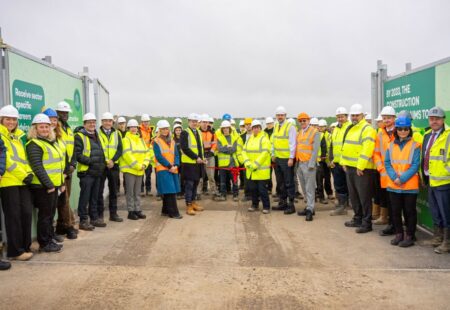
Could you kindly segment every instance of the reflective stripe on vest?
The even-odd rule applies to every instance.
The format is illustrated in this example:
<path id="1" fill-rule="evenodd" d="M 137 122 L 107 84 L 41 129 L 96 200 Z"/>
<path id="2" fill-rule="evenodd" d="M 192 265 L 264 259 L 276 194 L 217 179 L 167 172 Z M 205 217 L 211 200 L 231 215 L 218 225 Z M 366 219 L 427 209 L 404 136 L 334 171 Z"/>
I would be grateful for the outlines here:
<path id="1" fill-rule="evenodd" d="M 91 149 L 90 138 L 83 134 L 78 132 L 77 135 L 80 136 L 83 142 L 83 150 L 82 154 L 87 157 L 90 157 Z M 88 170 L 89 166 L 81 163 L 79 162 L 77 166 L 77 171 L 80 172 L 84 172 Z"/>
<path id="2" fill-rule="evenodd" d="M 437 138 L 430 150 L 429 172 L 430 186 L 435 187 L 450 184 L 450 159 L 449 155 L 450 147 L 450 130 L 447 129 Z M 443 139 L 442 137 L 446 135 Z M 442 140 L 445 139 L 445 141 Z"/>
<path id="3" fill-rule="evenodd" d="M 318 130 L 313 127 L 314 126 L 309 126 L 309 127 L 305 133 L 301 128 L 297 136 L 297 144 L 296 157 L 298 161 L 304 162 L 308 161 L 311 159 L 313 150 L 313 146 L 314 138 Z"/>
<path id="4" fill-rule="evenodd" d="M 280 129 L 280 127 L 279 123 L 276 124 L 272 135 L 274 152 L 275 157 L 280 158 L 289 158 L 290 156 L 289 137 L 289 131 L 292 125 L 292 124 L 285 120 Z"/>
<path id="5" fill-rule="evenodd" d="M 159 137 L 154 139 L 154 143 L 155 143 L 159 146 L 162 156 L 171 164 L 169 165 L 174 165 L 175 163 L 175 144 L 173 140 L 174 139 L 171 139 L 170 144 L 170 146 L 164 141 L 160 138 Z M 165 170 L 170 170 L 156 160 L 156 172 L 157 172 Z"/>
<path id="6" fill-rule="evenodd" d="M 42 159 L 42 163 L 45 170 L 52 183 L 56 187 L 61 186 L 63 182 L 63 175 L 65 163 L 64 154 L 59 147 L 57 143 L 52 145 L 49 143 L 42 141 L 38 139 L 32 139 L 29 143 L 32 141 L 41 148 L 43 152 Z M 32 180 L 32 184 L 42 185 L 38 178 L 35 175 Z"/>
<path id="7" fill-rule="evenodd" d="M 421 146 L 416 143 L 411 138 L 404 146 L 401 150 L 399 145 L 393 142 L 390 143 L 389 149 L 389 153 L 391 164 L 398 176 L 400 176 L 410 168 L 413 160 L 414 153 L 416 149 Z M 417 190 L 419 187 L 419 177 L 417 172 L 416 174 L 404 183 L 399 186 L 393 182 L 389 177 L 389 179 L 387 187 L 392 189 L 411 190 Z"/>
<path id="8" fill-rule="evenodd" d="M 186 130 L 188 134 L 188 146 L 189 148 L 194 154 L 199 155 L 197 142 L 196 139 L 195 135 L 192 129 L 191 128 L 187 128 Z M 195 164 L 197 160 L 192 159 L 188 156 L 183 153 L 185 152 L 182 152 L 181 161 L 183 163 L 190 163 Z M 203 143 L 201 134 L 197 131 L 200 141 L 200 145 L 203 146 Z"/>
<path id="9" fill-rule="evenodd" d="M 117 151 L 118 145 L 118 141 L 119 137 L 117 131 L 111 131 L 109 137 L 102 131 L 104 130 L 100 130 L 99 133 L 99 137 L 102 142 L 103 152 L 104 152 L 105 160 L 111 160 L 115 155 Z"/>
<path id="10" fill-rule="evenodd" d="M 66 150 L 68 157 L 68 161 L 70 162 L 72 158 L 74 150 L 74 135 L 70 127 L 67 127 L 67 133 L 64 129 L 62 125 L 61 126 L 61 134 L 62 138 L 66 145 Z"/>

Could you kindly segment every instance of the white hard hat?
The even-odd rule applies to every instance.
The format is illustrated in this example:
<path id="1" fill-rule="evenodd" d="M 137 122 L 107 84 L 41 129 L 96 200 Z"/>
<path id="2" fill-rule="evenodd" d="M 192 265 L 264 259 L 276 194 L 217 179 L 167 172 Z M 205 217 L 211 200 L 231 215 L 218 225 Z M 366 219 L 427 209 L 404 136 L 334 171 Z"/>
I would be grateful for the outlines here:
<path id="1" fill-rule="evenodd" d="M 318 126 L 322 127 L 326 127 L 327 125 L 327 121 L 323 119 L 321 119 L 320 121 L 319 119 Z"/>
<path id="2" fill-rule="evenodd" d="M 220 126 L 220 128 L 227 128 L 231 127 L 231 123 L 229 121 L 226 120 L 222 121 L 222 122 Z"/>
<path id="3" fill-rule="evenodd" d="M 274 123 L 274 119 L 272 117 L 268 117 L 265 119 L 265 123 L 267 124 Z"/>
<path id="4" fill-rule="evenodd" d="M 366 121 L 367 120 L 371 120 L 372 118 L 372 117 L 371 113 L 367 113 L 365 116 Z"/>
<path id="5" fill-rule="evenodd" d="M 202 114 L 200 117 L 200 121 L 205 122 L 209 122 L 209 115 L 207 114 Z"/>
<path id="6" fill-rule="evenodd" d="M 14 106 L 10 105 L 6 105 L 0 109 L 0 117 L 6 117 L 17 118 L 19 117 L 19 113 L 17 109 Z"/>
<path id="7" fill-rule="evenodd" d="M 376 122 L 381 121 L 383 120 L 381 114 L 379 114 L 377 118 L 376 117 L 375 121 L 378 121 Z"/>
<path id="8" fill-rule="evenodd" d="M 318 118 L 314 117 L 310 119 L 310 124 L 313 125 L 319 125 L 319 121 Z"/>
<path id="9" fill-rule="evenodd" d="M 170 128 L 170 125 L 168 121 L 166 120 L 159 120 L 157 123 L 157 127 L 160 128 Z"/>
<path id="10" fill-rule="evenodd" d="M 363 114 L 363 108 L 361 104 L 353 104 L 350 108 L 350 112 L 348 112 L 352 115 L 356 115 Z"/>
<path id="11" fill-rule="evenodd" d="M 65 112 L 72 112 L 70 105 L 66 102 L 64 101 L 62 101 L 58 103 L 56 109 L 55 109 L 56 111 Z"/>
<path id="12" fill-rule="evenodd" d="M 240 120 L 239 125 L 240 126 L 244 126 L 245 125 L 244 120 Z"/>
<path id="13" fill-rule="evenodd" d="M 235 125 L 236 123 L 234 119 L 231 119 L 230 121 L 231 125 Z"/>
<path id="14" fill-rule="evenodd" d="M 381 111 L 380 115 L 383 116 L 396 116 L 396 114 L 394 108 L 390 106 L 385 106 Z"/>
<path id="15" fill-rule="evenodd" d="M 127 124 L 127 127 L 138 127 L 139 125 L 136 119 L 130 119 Z"/>
<path id="16" fill-rule="evenodd" d="M 281 106 L 278 106 L 275 111 L 275 113 L 276 115 L 283 114 L 285 115 L 287 113 L 285 107 Z"/>
<path id="17" fill-rule="evenodd" d="M 114 120 L 114 118 L 112 114 L 113 113 L 108 112 L 104 112 L 106 113 L 103 113 L 101 120 Z"/>
<path id="18" fill-rule="evenodd" d="M 183 127 L 179 124 L 175 124 L 173 127 L 174 131 L 176 128 L 181 128 Z"/>
<path id="19" fill-rule="evenodd" d="M 445 118 L 445 113 L 443 109 L 439 107 L 434 107 L 429 110 L 428 117 L 438 117 Z"/>
<path id="20" fill-rule="evenodd" d="M 338 107 L 336 110 L 335 116 L 336 115 L 348 115 L 347 109 L 344 107 Z"/>
<path id="21" fill-rule="evenodd" d="M 142 114 L 141 118 L 141 122 L 148 121 L 150 121 L 150 116 L 147 114 Z"/>
<path id="22" fill-rule="evenodd" d="M 256 126 L 262 126 L 260 121 L 258 120 L 253 120 L 251 124 L 251 126 L 252 128 Z"/>
<path id="23" fill-rule="evenodd" d="M 126 121 L 127 120 L 123 117 L 119 117 L 117 120 L 118 123 L 125 123 Z"/>
<path id="24" fill-rule="evenodd" d="M 199 117 L 198 114 L 194 113 L 191 113 L 190 115 L 189 113 L 188 120 L 199 121 Z"/>
<path id="25" fill-rule="evenodd" d="M 338 124 L 338 122 L 334 122 L 330 124 L 330 127 L 336 127 Z"/>
<path id="26" fill-rule="evenodd" d="M 296 122 L 293 118 L 289 118 L 287 121 L 292 124 L 295 125 L 296 123 Z"/>
<path id="27" fill-rule="evenodd" d="M 214 118 L 213 117 L 209 117 L 208 120 L 208 122 L 213 123 L 214 123 Z"/>
<path id="28" fill-rule="evenodd" d="M 83 121 L 85 121 L 96 120 L 96 116 L 92 113 L 86 113 L 83 117 Z"/>
<path id="29" fill-rule="evenodd" d="M 51 124 L 51 122 L 48 116 L 42 113 L 40 113 L 35 115 L 32 121 L 32 124 L 43 124 L 43 123 L 47 124 Z"/>
<path id="30" fill-rule="evenodd" d="M 182 123 L 182 120 L 179 118 L 174 118 L 176 119 L 172 122 L 175 123 Z"/>

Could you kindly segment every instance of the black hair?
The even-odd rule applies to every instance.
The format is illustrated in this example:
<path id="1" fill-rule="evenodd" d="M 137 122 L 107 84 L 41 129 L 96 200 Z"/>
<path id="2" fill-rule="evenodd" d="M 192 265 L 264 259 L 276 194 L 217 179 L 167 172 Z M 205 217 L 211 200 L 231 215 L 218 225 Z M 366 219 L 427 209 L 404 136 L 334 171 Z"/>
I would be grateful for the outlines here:
<path id="1" fill-rule="evenodd" d="M 409 128 L 409 133 L 407 137 L 412 137 L 413 135 L 413 131 L 411 126 L 407 127 Z M 395 139 L 400 140 L 400 137 L 398 135 L 397 130 L 395 127 L 394 134 Z"/>

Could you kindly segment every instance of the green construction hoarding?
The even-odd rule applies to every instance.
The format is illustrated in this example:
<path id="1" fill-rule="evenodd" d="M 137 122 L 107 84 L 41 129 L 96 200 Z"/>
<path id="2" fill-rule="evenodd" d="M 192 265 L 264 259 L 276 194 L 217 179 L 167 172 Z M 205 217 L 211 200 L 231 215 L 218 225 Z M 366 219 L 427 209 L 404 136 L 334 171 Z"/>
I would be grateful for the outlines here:
<path id="1" fill-rule="evenodd" d="M 428 110 L 435 106 L 439 106 L 446 111 L 446 124 L 450 126 L 450 62 L 446 62 L 441 64 L 410 73 L 406 73 L 400 76 L 389 79 L 384 82 L 384 105 L 393 107 L 398 112 L 405 110 L 410 111 L 414 118 L 413 122 L 414 126 L 420 128 L 423 134 L 428 126 Z M 427 201 L 427 191 L 422 189 L 418 199 L 417 207 L 418 213 L 418 221 L 419 225 L 431 229 L 433 224 Z"/>

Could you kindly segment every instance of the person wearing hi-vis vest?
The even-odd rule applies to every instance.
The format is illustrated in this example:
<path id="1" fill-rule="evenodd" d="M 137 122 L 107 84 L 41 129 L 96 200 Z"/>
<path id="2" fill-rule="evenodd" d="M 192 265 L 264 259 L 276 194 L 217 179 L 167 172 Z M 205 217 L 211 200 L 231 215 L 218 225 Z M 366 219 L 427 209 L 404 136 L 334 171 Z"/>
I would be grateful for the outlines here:
<path id="1" fill-rule="evenodd" d="M 72 179 L 72 175 L 76 168 L 76 162 L 73 161 L 74 147 L 74 134 L 68 123 L 69 115 L 72 111 L 70 106 L 66 101 L 62 101 L 57 104 L 56 110 L 59 122 L 60 141 L 64 143 L 67 155 L 67 160 L 69 164 L 69 170 L 65 178 L 65 191 L 59 194 L 57 206 L 58 212 L 58 217 L 56 227 L 56 235 L 66 235 L 68 239 L 76 239 L 78 231 L 74 228 L 75 224 L 75 215 L 70 206 L 70 202 Z"/>
<path id="2" fill-rule="evenodd" d="M 372 126 L 365 120 L 362 106 L 359 104 L 355 104 L 350 107 L 350 112 L 352 124 L 348 127 L 344 136 L 340 164 L 346 172 L 347 182 L 351 203 L 354 213 L 352 220 L 345 222 L 345 227 L 356 227 L 356 233 L 366 233 L 372 231 L 372 215 L 371 217 L 373 193 L 375 182 L 375 165 L 372 158 L 375 146 L 376 133 Z"/>
<path id="3" fill-rule="evenodd" d="M 317 162 L 318 162 L 316 174 L 316 179 L 317 187 L 316 192 L 320 203 L 324 204 L 328 204 L 328 199 L 332 199 L 333 195 L 333 191 L 331 185 L 331 171 L 330 173 L 328 154 L 330 150 L 331 141 L 330 138 L 330 134 L 327 130 L 327 123 L 325 119 L 320 119 L 319 124 L 317 128 L 320 134 L 320 146 L 318 151 Z M 324 196 L 326 191 L 327 197 Z"/>
<path id="4" fill-rule="evenodd" d="M 294 202 L 295 198 L 294 165 L 296 146 L 297 131 L 294 125 L 286 120 L 286 110 L 283 106 L 278 106 L 275 113 L 278 122 L 275 125 L 271 140 L 272 138 L 272 160 L 275 164 L 275 169 L 276 181 L 279 186 L 279 202 L 277 207 L 273 207 L 272 210 L 283 210 L 285 214 L 290 214 L 295 213 L 295 207 Z"/>
<path id="5" fill-rule="evenodd" d="M 320 146 L 320 133 L 316 128 L 310 125 L 310 118 L 308 114 L 304 113 L 300 113 L 297 118 L 300 124 L 300 129 L 297 136 L 296 149 L 296 159 L 298 163 L 298 171 L 297 169 L 298 176 L 302 190 L 306 198 L 306 208 L 298 213 L 299 216 L 305 216 L 305 221 L 312 221 L 315 213 L 314 206 L 315 202 L 316 182 L 317 158 Z"/>
<path id="6" fill-rule="evenodd" d="M 419 174 L 421 146 L 419 142 L 414 141 L 411 120 L 405 117 L 398 117 L 395 122 L 394 140 L 388 146 L 385 155 L 385 160 L 384 164 L 385 170 L 388 175 L 387 191 L 390 197 L 389 199 L 391 210 L 392 221 L 395 232 L 395 237 L 391 242 L 392 245 L 397 245 L 401 247 L 408 247 L 414 245 L 415 234 L 417 222 L 417 216 L 416 203 L 419 190 Z M 402 213 L 405 218 L 406 234 L 404 234 L 402 217 Z"/>
<path id="7" fill-rule="evenodd" d="M 346 207 L 349 199 L 348 190 L 346 179 L 346 174 L 341 165 L 339 164 L 340 160 L 342 146 L 344 135 L 348 126 L 352 125 L 348 118 L 348 113 L 346 107 L 338 107 L 335 114 L 336 114 L 337 125 L 332 132 L 331 137 L 331 143 L 329 156 L 331 169 L 333 177 L 334 187 L 336 194 L 336 208 L 330 212 L 330 216 L 347 215 Z"/>
<path id="8" fill-rule="evenodd" d="M 78 214 L 80 218 L 79 228 L 83 230 L 94 230 L 95 227 L 105 227 L 106 223 L 99 216 L 97 205 L 101 177 L 105 168 L 105 158 L 102 146 L 101 141 L 96 130 L 96 116 L 91 113 L 86 113 L 83 117 L 83 127 L 79 127 L 75 129 L 75 143 L 74 154 L 72 162 L 77 162 L 77 175 L 80 181 L 80 193 L 78 207 Z"/>
<path id="9" fill-rule="evenodd" d="M 25 134 L 18 126 L 19 111 L 11 105 L 7 105 L 0 109 L 0 136 L 3 141 L 6 152 L 6 160 L 5 171 L 3 175 L 0 179 L 0 190 L 2 206 L 5 220 L 5 228 L 8 240 L 7 252 L 7 256 L 13 259 L 22 261 L 29 260 L 33 255 L 30 249 L 31 244 L 32 214 L 32 205 L 31 196 L 28 185 L 31 184 L 33 177 L 32 171 L 27 160 L 25 149 L 22 143 L 22 139 Z"/>
<path id="10" fill-rule="evenodd" d="M 142 114 L 141 119 L 141 123 L 138 129 L 139 133 L 141 137 L 145 142 L 147 148 L 151 148 L 152 143 L 155 133 L 154 134 L 155 127 L 150 125 L 150 116 L 147 114 Z M 141 196 L 151 196 L 151 176 L 153 167 L 150 164 L 146 169 L 141 186 Z M 145 192 L 143 191 L 145 186 Z"/>
<path id="11" fill-rule="evenodd" d="M 217 147 L 217 141 L 216 136 L 211 127 L 209 127 L 210 116 L 204 113 L 201 117 L 199 130 L 202 136 L 205 158 L 206 162 L 205 167 L 205 173 L 202 178 L 202 182 L 199 185 L 197 192 L 199 198 L 201 194 L 206 195 L 210 194 L 214 197 L 217 192 L 217 186 L 214 177 L 215 171 L 214 167 L 216 166 L 215 159 L 215 155 Z"/>
<path id="12" fill-rule="evenodd" d="M 189 215 L 195 215 L 197 211 L 203 211 L 203 208 L 195 201 L 197 194 L 197 189 L 200 179 L 204 173 L 204 169 L 206 161 L 204 157 L 203 143 L 201 135 L 198 130 L 198 126 L 199 116 L 195 113 L 191 113 L 188 117 L 188 128 L 181 133 L 180 140 L 180 145 L 182 152 L 181 160 L 182 172 L 182 179 L 185 183 L 185 191 L 186 213 Z"/>
<path id="13" fill-rule="evenodd" d="M 225 119 L 220 125 L 220 129 L 216 133 L 218 143 L 217 147 L 218 153 L 218 163 L 220 182 L 220 194 L 213 198 L 218 201 L 226 201 L 227 185 L 228 180 L 231 180 L 232 184 L 233 201 L 239 201 L 238 196 L 239 190 L 237 177 L 233 178 L 230 168 L 237 168 L 240 166 L 238 156 L 238 146 L 243 144 L 240 136 L 236 131 L 231 129 L 231 123 Z"/>
<path id="14" fill-rule="evenodd" d="M 160 120 L 157 124 L 159 131 L 159 136 L 154 139 L 153 146 L 155 161 L 156 176 L 158 180 L 157 185 L 158 194 L 162 195 L 162 210 L 161 215 L 176 219 L 181 219 L 182 217 L 179 212 L 177 204 L 176 194 L 181 191 L 178 173 L 178 168 L 180 165 L 180 155 L 170 131 L 170 123 L 166 120 Z"/>
<path id="15" fill-rule="evenodd" d="M 38 210 L 37 233 L 37 239 L 41 252 L 58 252 L 62 250 L 62 245 L 55 243 L 53 224 L 53 219 L 57 206 L 58 192 L 65 192 L 64 175 L 67 171 L 66 153 L 58 146 L 55 134 L 51 126 L 51 122 L 48 116 L 44 114 L 37 114 L 33 119 L 31 128 L 28 133 L 28 141 L 26 147 L 27 157 L 34 174 L 33 180 L 30 185 L 30 189 L 34 206 Z"/>
<path id="16" fill-rule="evenodd" d="M 433 238 L 426 243 L 435 247 L 435 252 L 439 254 L 450 252 L 450 129 L 445 123 L 446 114 L 442 108 L 438 107 L 434 107 L 429 110 L 428 115 L 430 130 L 426 132 L 423 140 L 421 170 L 424 183 L 428 189 L 428 201 L 432 217 L 434 227 Z"/>
<path id="17" fill-rule="evenodd" d="M 138 130 L 139 123 L 134 119 L 130 119 L 127 124 L 128 131 L 122 141 L 122 155 L 119 160 L 119 166 L 121 171 L 122 171 L 126 188 L 126 201 L 128 213 L 128 219 L 132 220 L 145 219 L 146 215 L 142 213 L 141 206 L 140 190 L 143 177 L 146 170 L 150 164 L 151 159 L 151 153 L 144 140 L 140 136 Z"/>
<path id="18" fill-rule="evenodd" d="M 114 120 L 113 115 L 109 112 L 105 112 L 102 116 L 101 121 L 101 125 L 99 129 L 99 137 L 101 141 L 104 153 L 106 166 L 101 178 L 97 203 L 98 207 L 99 218 L 104 218 L 104 200 L 103 195 L 106 179 L 108 180 L 109 198 L 109 221 L 120 222 L 124 220 L 118 216 L 117 209 L 117 198 L 119 174 L 119 170 L 118 161 L 122 154 L 122 139 L 120 133 L 113 126 Z"/>
<path id="19" fill-rule="evenodd" d="M 262 126 L 260 120 L 253 120 L 251 124 L 251 134 L 244 146 L 242 153 L 243 162 L 246 169 L 246 179 L 248 183 L 248 189 L 251 194 L 252 199 L 252 203 L 248 210 L 250 212 L 258 211 L 260 199 L 262 202 L 263 208 L 262 212 L 267 215 L 270 211 L 270 201 L 267 188 L 267 185 L 270 178 L 271 158 L 271 143 L 268 137 L 262 130 Z"/>

